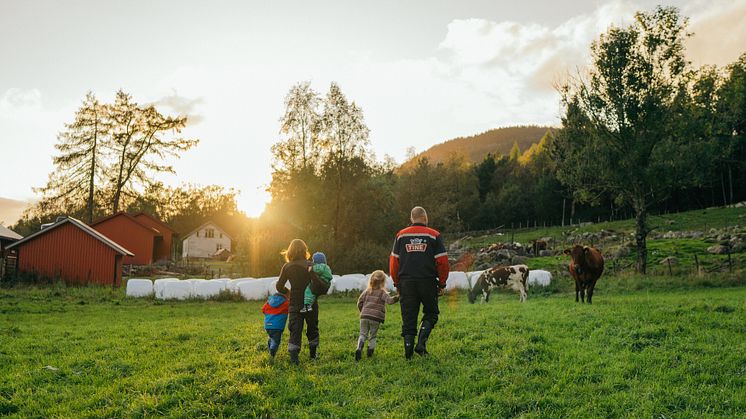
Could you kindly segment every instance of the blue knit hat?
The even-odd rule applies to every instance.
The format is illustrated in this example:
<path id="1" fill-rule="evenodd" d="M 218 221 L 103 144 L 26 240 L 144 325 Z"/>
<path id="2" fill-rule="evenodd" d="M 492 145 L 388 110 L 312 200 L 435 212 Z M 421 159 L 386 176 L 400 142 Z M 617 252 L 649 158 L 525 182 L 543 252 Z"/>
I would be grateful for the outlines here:
<path id="1" fill-rule="evenodd" d="M 324 253 L 320 252 L 317 252 L 313 254 L 312 259 L 314 263 L 319 264 L 326 264 L 326 257 Z"/>

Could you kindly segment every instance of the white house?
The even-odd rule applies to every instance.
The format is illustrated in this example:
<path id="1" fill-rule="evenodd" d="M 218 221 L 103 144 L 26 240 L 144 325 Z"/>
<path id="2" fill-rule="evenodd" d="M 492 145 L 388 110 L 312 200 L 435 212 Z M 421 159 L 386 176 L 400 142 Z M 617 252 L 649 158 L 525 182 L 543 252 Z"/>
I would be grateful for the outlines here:
<path id="1" fill-rule="evenodd" d="M 222 229 L 212 222 L 208 221 L 186 235 L 183 241 L 182 254 L 182 258 L 210 258 L 222 249 L 231 250 L 231 237 Z"/>

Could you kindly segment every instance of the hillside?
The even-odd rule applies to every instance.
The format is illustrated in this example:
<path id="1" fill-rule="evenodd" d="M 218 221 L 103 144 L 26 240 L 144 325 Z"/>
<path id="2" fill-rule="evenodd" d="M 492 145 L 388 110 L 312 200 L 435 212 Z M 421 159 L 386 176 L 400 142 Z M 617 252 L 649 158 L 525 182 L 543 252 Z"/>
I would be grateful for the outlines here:
<path id="1" fill-rule="evenodd" d="M 518 144 L 522 152 L 526 150 L 534 143 L 538 143 L 549 127 L 541 126 L 517 126 L 493 129 L 473 136 L 455 138 L 433 146 L 423 152 L 416 155 L 413 159 L 403 163 L 401 167 L 405 169 L 421 158 L 426 157 L 432 162 L 442 162 L 456 154 L 463 154 L 470 162 L 479 162 L 489 153 L 498 153 L 504 155 L 508 155 L 514 143 Z"/>
<path id="2" fill-rule="evenodd" d="M 23 212 L 29 204 L 28 202 L 21 201 L 5 198 L 0 197 L 0 222 L 4 222 L 5 226 L 14 224 L 21 216 Z"/>

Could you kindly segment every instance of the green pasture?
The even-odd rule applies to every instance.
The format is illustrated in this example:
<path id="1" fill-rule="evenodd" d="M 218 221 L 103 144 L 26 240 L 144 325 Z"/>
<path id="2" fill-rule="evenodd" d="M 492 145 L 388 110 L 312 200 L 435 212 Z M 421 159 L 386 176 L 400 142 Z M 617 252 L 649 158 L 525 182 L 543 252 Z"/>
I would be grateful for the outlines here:
<path id="1" fill-rule="evenodd" d="M 352 354 L 359 324 L 354 295 L 322 297 L 320 302 L 321 358 L 311 363 L 304 348 L 300 367 L 290 365 L 284 349 L 273 363 L 264 350 L 266 339 L 261 323 L 260 302 L 224 301 L 167 302 L 126 298 L 122 289 L 47 287 L 0 288 L 0 414 L 15 417 L 132 417 L 155 416 L 184 417 L 223 416 L 315 417 L 324 416 L 359 417 L 383 416 L 406 417 L 506 417 L 736 417 L 746 415 L 746 280 L 742 275 L 713 274 L 669 277 L 606 276 L 599 281 L 592 305 L 575 304 L 570 280 L 560 276 L 548 290 L 533 288 L 527 302 L 521 305 L 516 294 L 502 291 L 485 304 L 469 304 L 464 293 L 451 293 L 440 299 L 441 319 L 431 338 L 430 357 L 405 361 L 402 355 L 400 308 L 392 305 L 379 336 L 379 348 L 373 358 L 355 362 Z"/>

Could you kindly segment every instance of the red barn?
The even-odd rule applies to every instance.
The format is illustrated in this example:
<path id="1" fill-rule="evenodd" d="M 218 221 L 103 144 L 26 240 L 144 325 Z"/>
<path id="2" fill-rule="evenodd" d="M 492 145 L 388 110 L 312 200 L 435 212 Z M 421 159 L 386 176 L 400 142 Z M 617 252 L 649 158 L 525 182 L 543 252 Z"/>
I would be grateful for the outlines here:
<path id="1" fill-rule="evenodd" d="M 124 257 L 123 262 L 126 265 L 149 265 L 156 261 L 156 243 L 162 236 L 159 231 L 142 223 L 134 217 L 124 212 L 121 212 L 116 214 L 103 218 L 91 224 L 94 229 L 118 243 L 133 252 L 135 256 L 130 256 Z"/>
<path id="2" fill-rule="evenodd" d="M 172 260 L 174 237 L 177 232 L 169 226 L 156 218 L 144 212 L 141 212 L 133 215 L 133 217 L 142 224 L 160 231 L 161 237 L 156 237 L 154 259 L 155 261 Z"/>
<path id="3" fill-rule="evenodd" d="M 63 217 L 51 225 L 12 244 L 7 249 L 16 249 L 17 259 L 17 268 L 19 272 L 34 273 L 45 278 L 62 280 L 69 283 L 80 284 L 92 283 L 117 286 L 121 285 L 122 262 L 124 257 L 133 256 L 131 252 L 81 221 L 71 217 Z"/>

